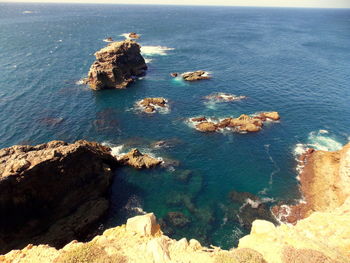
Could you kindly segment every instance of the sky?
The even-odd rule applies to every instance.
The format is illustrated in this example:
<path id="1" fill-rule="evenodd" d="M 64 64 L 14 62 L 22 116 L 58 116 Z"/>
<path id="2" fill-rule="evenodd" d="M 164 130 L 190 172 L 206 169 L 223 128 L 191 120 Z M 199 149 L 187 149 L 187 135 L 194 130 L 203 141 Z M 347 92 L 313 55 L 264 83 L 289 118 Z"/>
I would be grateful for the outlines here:
<path id="1" fill-rule="evenodd" d="M 272 7 L 270 6 L 289 7 L 307 7 L 330 8 L 350 8 L 350 0 L 0 0 L 0 2 L 31 2 L 64 3 L 94 3 L 127 4 L 151 4 L 186 5 L 203 5 L 226 6 L 265 6 Z"/>

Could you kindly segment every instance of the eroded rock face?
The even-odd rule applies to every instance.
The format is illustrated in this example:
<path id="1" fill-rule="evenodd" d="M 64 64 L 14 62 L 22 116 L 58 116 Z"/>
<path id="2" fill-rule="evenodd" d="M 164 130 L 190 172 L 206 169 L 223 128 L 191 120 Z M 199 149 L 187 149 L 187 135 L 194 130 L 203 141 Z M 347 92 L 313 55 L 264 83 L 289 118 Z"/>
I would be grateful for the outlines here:
<path id="1" fill-rule="evenodd" d="M 207 79 L 210 79 L 209 73 L 205 71 L 199 70 L 200 71 L 188 72 L 182 74 L 182 78 L 186 81 L 195 81 Z"/>
<path id="2" fill-rule="evenodd" d="M 243 114 L 237 118 L 228 118 L 221 120 L 213 120 L 209 121 L 208 118 L 204 117 L 191 118 L 190 121 L 194 123 L 196 129 L 203 132 L 211 132 L 220 131 L 226 129 L 242 133 L 253 132 L 257 132 L 261 130 L 263 126 L 263 122 L 267 120 L 276 121 L 280 119 L 278 112 L 267 112 L 265 113 L 261 113 L 258 115 L 248 116 L 250 115 Z"/>
<path id="3" fill-rule="evenodd" d="M 112 168 L 117 165 L 117 161 L 110 154 L 110 148 L 91 142 L 81 141 L 71 144 L 60 141 L 54 141 L 36 146 L 15 146 L 0 150 L 0 252 L 5 252 L 14 248 L 21 248 L 29 243 L 42 244 L 49 244 L 55 246 L 61 246 L 74 239 L 82 238 L 99 219 L 104 215 L 108 208 L 109 202 L 106 196 L 112 177 Z"/>
<path id="4" fill-rule="evenodd" d="M 168 103 L 168 102 L 165 98 L 159 97 L 157 98 L 145 98 L 137 102 L 137 104 L 142 111 L 146 113 L 153 113 L 160 110 L 165 110 L 169 108 Z"/>
<path id="5" fill-rule="evenodd" d="M 307 217 L 315 211 L 327 211 L 332 210 L 342 205 L 347 198 L 350 197 L 350 142 L 340 150 L 335 152 L 319 151 L 312 149 L 307 150 L 306 153 L 299 158 L 299 165 L 304 166 L 299 176 L 300 180 L 300 189 L 304 198 L 304 202 L 291 206 L 281 205 L 273 207 L 272 211 L 281 221 L 294 224 L 299 220 Z"/>
<path id="6" fill-rule="evenodd" d="M 128 165 L 129 165 L 138 169 L 145 168 L 150 168 L 158 165 L 162 163 L 162 160 L 152 157 L 147 154 L 143 154 L 137 149 L 132 149 L 130 152 L 118 158 L 118 160 L 121 164 Z"/>
<path id="7" fill-rule="evenodd" d="M 86 82 L 90 87 L 92 89 L 97 90 L 106 89 L 125 88 L 138 76 L 144 75 L 147 69 L 145 61 L 140 52 L 140 45 L 131 40 L 125 40 L 125 41 L 109 43 L 109 45 L 95 53 L 96 61 L 91 65 Z"/>

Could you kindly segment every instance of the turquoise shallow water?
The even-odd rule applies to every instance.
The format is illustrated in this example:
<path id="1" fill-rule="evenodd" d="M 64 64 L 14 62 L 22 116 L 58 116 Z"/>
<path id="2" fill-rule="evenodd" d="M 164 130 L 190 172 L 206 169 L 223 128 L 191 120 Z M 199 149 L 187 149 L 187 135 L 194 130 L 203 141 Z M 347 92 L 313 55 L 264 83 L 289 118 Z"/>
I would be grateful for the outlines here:
<path id="1" fill-rule="evenodd" d="M 91 5 L 0 4 L 0 146 L 5 147 L 21 143 L 35 144 L 57 139 L 71 142 L 78 139 L 94 140 L 117 146 L 124 145 L 122 152 L 134 147 L 174 161 L 172 166 L 139 172 L 129 168 L 120 170 L 112 188 L 113 205 L 104 227 L 112 226 L 125 222 L 126 217 L 145 211 L 153 211 L 160 220 L 170 211 L 183 212 L 189 222 L 183 227 L 168 226 L 167 231 L 173 237 L 197 238 L 206 244 L 232 247 L 240 236 L 249 231 L 242 224 L 242 219 L 254 214 L 254 210 L 242 211 L 243 202 L 232 202 L 228 197 L 230 191 L 248 192 L 271 201 L 266 203 L 267 207 L 277 202 L 300 199 L 297 185 L 294 153 L 298 144 L 309 144 L 320 149 L 336 150 L 349 140 L 350 110 L 350 10 L 246 8 Z M 148 75 L 125 90 L 92 91 L 76 82 L 86 75 L 94 58 L 92 54 L 106 44 L 101 40 L 111 35 L 116 40 L 124 39 L 120 34 L 133 31 L 142 34 L 141 46 L 162 46 L 170 48 L 163 55 L 146 53 L 145 57 L 150 59 Z M 189 127 L 184 120 L 189 117 L 203 115 L 216 117 L 237 116 L 243 113 L 251 114 L 260 111 L 279 111 L 281 116 L 281 122 L 268 124 L 261 132 L 254 134 L 202 134 Z M 150 116 L 139 114 L 132 109 L 134 102 L 147 96 L 162 96 L 170 99 L 171 111 L 167 114 L 157 114 Z M 193 83 L 184 83 L 170 78 L 169 72 L 183 72 L 202 68 L 213 73 L 213 80 Z M 214 92 L 225 92 L 247 96 L 247 100 L 221 104 L 206 104 L 203 97 Z M 153 143 L 159 140 L 170 140 L 169 147 L 154 148 Z"/>

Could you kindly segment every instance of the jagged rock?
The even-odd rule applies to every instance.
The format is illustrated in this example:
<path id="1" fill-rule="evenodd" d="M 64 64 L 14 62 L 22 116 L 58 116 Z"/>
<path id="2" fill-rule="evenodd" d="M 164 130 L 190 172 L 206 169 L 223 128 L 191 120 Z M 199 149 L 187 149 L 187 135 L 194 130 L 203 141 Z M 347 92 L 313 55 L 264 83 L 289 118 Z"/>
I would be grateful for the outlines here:
<path id="1" fill-rule="evenodd" d="M 131 40 L 126 40 L 119 42 L 114 42 L 95 53 L 96 61 L 91 66 L 85 83 L 89 84 L 90 88 L 95 90 L 121 88 L 125 88 L 129 83 L 133 82 L 136 76 L 144 75 L 147 68 L 145 61 L 140 52 L 140 45 Z"/>
<path id="2" fill-rule="evenodd" d="M 140 37 L 141 36 L 135 33 L 136 32 L 132 32 L 130 33 L 129 34 L 129 38 L 135 39 L 139 39 Z"/>
<path id="3" fill-rule="evenodd" d="M 210 79 L 209 73 L 205 71 L 199 70 L 200 71 L 188 72 L 182 74 L 182 78 L 186 81 L 195 81 L 199 80 Z"/>
<path id="4" fill-rule="evenodd" d="M 149 214 L 138 216 L 133 217 L 128 219 L 126 225 L 126 230 L 129 231 L 136 233 L 143 236 L 147 236 L 154 235 L 159 229 L 159 227 L 156 222 L 156 219 L 153 213 L 149 213 Z"/>
<path id="5" fill-rule="evenodd" d="M 191 121 L 194 122 L 206 122 L 207 121 L 206 117 L 202 116 L 204 117 L 201 117 L 191 118 Z"/>
<path id="6" fill-rule="evenodd" d="M 277 112 L 263 112 L 265 113 L 260 113 L 258 117 L 262 118 L 263 120 L 268 119 L 276 121 L 280 119 L 279 113 Z"/>
<path id="7" fill-rule="evenodd" d="M 175 72 L 170 74 L 172 77 L 178 77 L 179 73 Z"/>
<path id="8" fill-rule="evenodd" d="M 21 248 L 31 242 L 37 244 L 44 243 L 56 246 L 61 246 L 71 240 L 83 237 L 90 229 L 107 211 L 109 202 L 106 198 L 107 193 L 112 177 L 111 169 L 117 165 L 117 161 L 110 153 L 110 148 L 91 142 L 81 141 L 71 144 L 60 141 L 53 141 L 48 143 L 35 146 L 14 146 L 0 150 L 0 214 L 0 252 L 5 252 L 14 248 Z"/>
<path id="9" fill-rule="evenodd" d="M 103 40 L 105 42 L 113 42 L 113 41 L 112 37 L 109 37 Z"/>
<path id="10" fill-rule="evenodd" d="M 149 241 L 147 244 L 147 251 L 151 253 L 153 257 L 154 261 L 152 262 L 160 263 L 164 263 L 171 262 L 170 260 L 168 246 L 169 248 L 168 240 L 166 237 L 162 236 Z"/>
<path id="11" fill-rule="evenodd" d="M 159 98 L 145 98 L 137 102 L 137 104 L 141 109 L 143 112 L 148 113 L 153 113 L 158 110 L 161 109 L 168 109 L 169 107 L 166 99 L 161 97 L 157 97 Z"/>
<path id="12" fill-rule="evenodd" d="M 152 157 L 146 154 L 142 154 L 138 149 L 132 149 L 130 152 L 122 156 L 118 159 L 119 162 L 125 165 L 129 165 L 131 166 L 139 169 L 144 168 L 150 168 L 158 165 L 162 163 L 162 160 Z"/>

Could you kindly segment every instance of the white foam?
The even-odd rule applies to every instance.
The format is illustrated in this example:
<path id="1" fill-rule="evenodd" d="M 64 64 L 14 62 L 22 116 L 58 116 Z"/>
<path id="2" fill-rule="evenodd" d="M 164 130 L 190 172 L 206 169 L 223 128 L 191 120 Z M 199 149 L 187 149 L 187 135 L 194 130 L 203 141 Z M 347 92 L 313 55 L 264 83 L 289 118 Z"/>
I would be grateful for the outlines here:
<path id="1" fill-rule="evenodd" d="M 166 105 L 165 103 L 165 107 L 162 107 L 158 105 L 150 103 L 150 107 L 151 106 L 155 108 L 155 111 L 146 114 L 153 114 L 158 112 L 159 113 L 164 114 L 168 114 L 170 112 L 170 108 L 168 104 L 168 100 L 165 99 Z M 142 100 L 138 101 L 135 104 L 134 110 L 135 110 L 139 111 L 144 112 L 145 107 L 141 104 L 141 102 Z"/>
<path id="2" fill-rule="evenodd" d="M 332 136 L 328 136 L 329 132 L 325 130 L 321 130 L 317 132 L 311 132 L 308 137 L 309 143 L 308 145 L 313 148 L 317 150 L 330 151 L 335 151 L 339 150 L 344 146 L 333 137 Z"/>
<path id="3" fill-rule="evenodd" d="M 83 85 L 85 83 L 84 80 L 85 79 L 81 79 L 77 81 L 74 83 L 77 85 Z"/>
<path id="4" fill-rule="evenodd" d="M 154 60 L 150 58 L 145 58 L 145 63 L 147 63 L 147 64 L 152 62 Z"/>
<path id="5" fill-rule="evenodd" d="M 158 55 L 163 56 L 167 55 L 167 51 L 175 50 L 173 49 L 175 48 L 171 48 L 163 46 L 141 46 L 141 53 L 144 55 L 149 56 L 153 56 Z"/>
<path id="6" fill-rule="evenodd" d="M 217 103 L 224 102 L 228 102 L 239 101 L 246 98 L 246 96 L 237 96 L 233 94 L 226 93 L 220 92 L 216 92 L 218 93 L 213 93 L 205 97 L 204 98 L 210 102 Z"/>
<path id="7" fill-rule="evenodd" d="M 115 42 L 113 40 L 105 39 L 103 39 L 103 41 L 108 43 Z"/>
<path id="8" fill-rule="evenodd" d="M 22 14 L 30 14 L 34 13 L 34 11 L 26 10 L 27 11 L 23 11 Z"/>

